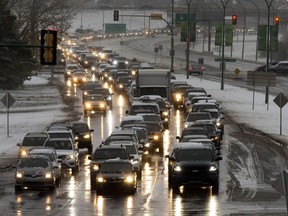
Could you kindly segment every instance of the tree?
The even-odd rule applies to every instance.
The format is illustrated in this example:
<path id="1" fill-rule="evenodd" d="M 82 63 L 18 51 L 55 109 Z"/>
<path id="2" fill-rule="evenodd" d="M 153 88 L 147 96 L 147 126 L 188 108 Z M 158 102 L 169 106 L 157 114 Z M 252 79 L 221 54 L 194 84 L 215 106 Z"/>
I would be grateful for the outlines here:
<path id="1" fill-rule="evenodd" d="M 16 17 L 12 15 L 8 7 L 8 0 L 2 0 L 0 3 L 0 42 L 3 46 L 0 47 L 0 84 L 1 88 L 8 89 L 13 89 L 24 83 L 22 82 L 27 79 L 35 65 L 31 54 L 31 50 L 21 47 L 15 47 L 18 45 L 26 45 L 23 41 L 18 39 L 15 25 Z M 16 46 L 11 48 L 11 45 Z"/>

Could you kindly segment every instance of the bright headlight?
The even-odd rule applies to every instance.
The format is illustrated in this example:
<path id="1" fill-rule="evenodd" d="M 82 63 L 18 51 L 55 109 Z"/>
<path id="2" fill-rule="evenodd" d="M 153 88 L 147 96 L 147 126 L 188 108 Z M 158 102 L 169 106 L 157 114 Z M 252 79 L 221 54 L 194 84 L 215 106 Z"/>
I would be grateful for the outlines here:
<path id="1" fill-rule="evenodd" d="M 74 79 L 73 77 L 74 82 L 78 81 L 77 80 L 76 76 Z"/>
<path id="2" fill-rule="evenodd" d="M 113 78 L 111 77 L 107 78 L 111 81 Z"/>
<path id="3" fill-rule="evenodd" d="M 51 178 L 52 176 L 52 174 L 50 173 L 46 173 L 45 176 L 45 178 Z"/>
<path id="4" fill-rule="evenodd" d="M 182 95 L 180 94 L 176 94 L 175 97 L 177 101 L 180 101 L 182 99 Z"/>
<path id="5" fill-rule="evenodd" d="M 217 169 L 217 167 L 215 166 L 210 166 L 209 171 L 211 172 L 215 172 Z"/>
<path id="6" fill-rule="evenodd" d="M 150 147 L 150 143 L 146 143 L 144 146 L 148 148 Z"/>
<path id="7" fill-rule="evenodd" d="M 100 105 L 100 108 L 104 108 L 105 106 L 104 102 L 103 104 L 102 102 Z"/>
<path id="8" fill-rule="evenodd" d="M 154 135 L 153 138 L 155 140 L 159 140 L 159 136 L 158 135 Z"/>
<path id="9" fill-rule="evenodd" d="M 175 166 L 174 169 L 176 172 L 181 172 L 182 170 L 180 166 Z"/>
<path id="10" fill-rule="evenodd" d="M 133 181 L 134 181 L 132 176 L 128 176 L 125 178 L 125 182 L 129 183 L 133 183 Z"/>
<path id="11" fill-rule="evenodd" d="M 97 182 L 101 183 L 105 182 L 105 179 L 102 177 L 98 177 L 97 180 Z"/>
<path id="12" fill-rule="evenodd" d="M 93 169 L 94 171 L 98 171 L 99 169 L 99 167 L 96 163 L 94 166 L 93 164 Z"/>
<path id="13" fill-rule="evenodd" d="M 88 64 L 88 61 L 85 61 L 85 64 Z"/>
<path id="14" fill-rule="evenodd" d="M 21 156 L 27 156 L 28 152 L 25 150 L 21 150 Z"/>
<path id="15" fill-rule="evenodd" d="M 71 72 L 69 71 L 66 72 L 68 73 L 66 74 L 71 75 Z"/>
<path id="16" fill-rule="evenodd" d="M 85 103 L 85 107 L 87 108 L 91 108 L 91 104 L 89 103 Z"/>
<path id="17" fill-rule="evenodd" d="M 84 136 L 85 140 L 86 139 L 90 138 L 90 136 L 91 135 L 87 134 L 85 135 Z"/>
<path id="18" fill-rule="evenodd" d="M 16 173 L 16 178 L 22 178 L 23 176 L 23 174 L 19 172 Z"/>
<path id="19" fill-rule="evenodd" d="M 116 61 L 115 59 L 113 62 L 114 65 L 117 65 L 118 63 L 117 59 Z"/>
<path id="20" fill-rule="evenodd" d="M 216 122 L 216 126 L 219 127 L 221 126 L 221 123 L 220 122 Z"/>
<path id="21" fill-rule="evenodd" d="M 166 111 L 162 113 L 164 116 L 168 116 L 168 112 Z"/>
<path id="22" fill-rule="evenodd" d="M 132 70 L 131 73 L 132 75 L 136 75 L 136 71 L 134 70 Z"/>
<path id="23" fill-rule="evenodd" d="M 123 85 L 121 84 L 119 84 L 119 88 L 123 88 Z"/>
<path id="24" fill-rule="evenodd" d="M 92 71 L 95 71 L 96 69 L 93 65 L 91 68 Z"/>
<path id="25" fill-rule="evenodd" d="M 130 62 L 126 61 L 125 60 L 125 64 L 128 64 Z"/>

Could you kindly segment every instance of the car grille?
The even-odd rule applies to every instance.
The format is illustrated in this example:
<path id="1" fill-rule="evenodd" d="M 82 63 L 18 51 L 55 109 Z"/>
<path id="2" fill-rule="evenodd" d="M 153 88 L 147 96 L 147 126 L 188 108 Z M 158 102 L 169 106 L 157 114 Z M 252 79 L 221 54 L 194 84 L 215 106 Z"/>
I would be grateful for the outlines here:
<path id="1" fill-rule="evenodd" d="M 124 178 L 122 177 L 116 177 L 112 178 L 107 178 L 106 181 L 108 183 L 119 183 L 124 181 Z"/>
<path id="2" fill-rule="evenodd" d="M 43 177 L 43 174 L 25 174 L 25 177 L 34 178 Z"/>
<path id="3" fill-rule="evenodd" d="M 187 178 L 199 179 L 207 177 L 209 175 L 209 171 L 207 167 L 183 167 L 182 170 L 181 174 Z"/>

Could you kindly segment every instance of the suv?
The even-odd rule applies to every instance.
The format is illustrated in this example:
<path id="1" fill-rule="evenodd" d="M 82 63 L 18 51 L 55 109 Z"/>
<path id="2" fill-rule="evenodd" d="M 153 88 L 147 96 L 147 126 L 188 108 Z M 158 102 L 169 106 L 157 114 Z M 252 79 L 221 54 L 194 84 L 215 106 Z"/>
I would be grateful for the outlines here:
<path id="1" fill-rule="evenodd" d="M 222 157 L 213 153 L 213 149 L 211 147 L 203 145 L 202 143 L 197 143 L 190 142 L 186 143 L 180 143 L 176 145 L 172 151 L 171 155 L 164 156 L 169 159 L 168 168 L 168 178 L 169 186 L 173 188 L 173 190 L 179 190 L 179 186 L 185 185 L 202 186 L 212 186 L 213 192 L 218 192 L 219 188 L 219 170 L 218 161 L 223 159 Z"/>
<path id="2" fill-rule="evenodd" d="M 18 148 L 19 146 L 18 154 L 18 158 L 28 155 L 29 149 L 36 147 L 43 147 L 46 141 L 49 137 L 49 136 L 47 133 L 43 132 L 31 132 L 26 134 L 22 142 L 23 143 L 17 143 Z"/>
<path id="3" fill-rule="evenodd" d="M 111 159 L 102 163 L 97 176 L 95 179 L 95 181 L 94 185 L 96 190 L 98 194 L 102 193 L 104 190 L 107 191 L 109 190 L 113 192 L 116 190 L 126 191 L 132 194 L 135 194 L 137 190 L 137 176 L 130 161 L 128 160 L 115 159 Z"/>
<path id="4" fill-rule="evenodd" d="M 87 123 L 85 122 L 71 122 L 72 125 L 77 135 L 78 139 L 78 148 L 80 149 L 87 148 L 88 152 L 88 154 L 92 154 L 93 147 L 93 143 L 92 134 L 94 131 L 94 129 L 90 129 Z"/>
<path id="5" fill-rule="evenodd" d="M 269 69 L 270 72 L 276 72 L 277 75 L 288 75 L 288 61 L 281 61 L 276 64 L 271 66 Z"/>
<path id="6" fill-rule="evenodd" d="M 94 190 L 96 189 L 97 177 L 98 172 L 100 167 L 103 162 L 110 159 L 114 159 L 118 158 L 124 160 L 130 160 L 134 158 L 133 156 L 130 156 L 125 146 L 115 146 L 107 145 L 109 146 L 101 145 L 100 146 L 96 148 L 93 154 L 94 155 L 88 156 L 89 161 L 90 160 L 91 160 L 90 167 L 90 179 L 91 189 Z"/>

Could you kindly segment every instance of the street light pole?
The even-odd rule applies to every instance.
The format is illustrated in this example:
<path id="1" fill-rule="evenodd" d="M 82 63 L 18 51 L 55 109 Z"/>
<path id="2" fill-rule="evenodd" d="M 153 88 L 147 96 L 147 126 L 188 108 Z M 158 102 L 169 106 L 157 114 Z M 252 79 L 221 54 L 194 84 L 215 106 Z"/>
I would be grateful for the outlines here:
<path id="1" fill-rule="evenodd" d="M 237 3 L 239 3 L 243 9 L 244 15 L 244 22 L 243 33 L 242 48 L 242 59 L 244 59 L 244 55 L 245 41 L 246 27 L 246 10 L 243 4 L 241 3 L 239 2 L 241 1 L 237 1 Z"/>
<path id="2" fill-rule="evenodd" d="M 172 24 L 171 31 L 171 48 L 170 52 L 171 60 L 171 66 L 170 71 L 171 73 L 174 72 L 174 56 L 175 52 L 174 47 L 174 0 L 172 0 L 172 8 L 171 13 L 172 11 L 171 26 Z"/>
<path id="3" fill-rule="evenodd" d="M 189 57 L 190 53 L 190 6 L 191 0 L 186 0 L 187 6 L 188 6 L 187 11 L 187 39 L 186 56 L 186 78 L 189 79 L 189 61 L 190 55 Z"/>

